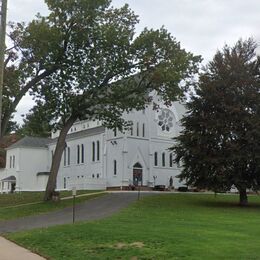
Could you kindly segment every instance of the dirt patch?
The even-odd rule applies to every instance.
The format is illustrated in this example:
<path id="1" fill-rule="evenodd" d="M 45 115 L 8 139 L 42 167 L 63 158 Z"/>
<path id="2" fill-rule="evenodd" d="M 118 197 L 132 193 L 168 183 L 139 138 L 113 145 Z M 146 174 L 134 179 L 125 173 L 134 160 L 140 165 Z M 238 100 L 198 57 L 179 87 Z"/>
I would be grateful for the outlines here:
<path id="1" fill-rule="evenodd" d="M 123 248 L 128 247 L 128 244 L 124 243 L 117 243 L 117 244 L 112 247 L 114 247 L 118 249 L 122 249 Z"/>
<path id="2" fill-rule="evenodd" d="M 120 242 L 112 246 L 112 247 L 117 249 L 128 248 L 132 247 L 139 248 L 143 248 L 145 246 L 143 242 L 135 241 L 137 242 L 129 243 L 131 244 L 125 243 Z"/>
<path id="3" fill-rule="evenodd" d="M 144 243 L 142 242 L 134 242 L 130 244 L 130 246 L 139 248 L 143 248 L 144 247 Z"/>

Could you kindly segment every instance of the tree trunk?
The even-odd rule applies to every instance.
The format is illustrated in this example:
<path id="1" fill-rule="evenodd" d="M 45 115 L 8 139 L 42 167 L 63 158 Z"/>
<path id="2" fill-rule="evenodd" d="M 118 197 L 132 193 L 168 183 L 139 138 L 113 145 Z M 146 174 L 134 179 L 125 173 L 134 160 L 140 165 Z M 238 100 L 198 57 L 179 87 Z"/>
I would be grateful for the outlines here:
<path id="1" fill-rule="evenodd" d="M 240 203 L 239 201 L 240 206 L 244 206 L 248 205 L 248 199 L 246 189 L 240 189 L 239 191 L 240 199 Z"/>
<path id="2" fill-rule="evenodd" d="M 55 191 L 56 185 L 57 176 L 62 156 L 65 146 L 65 140 L 68 132 L 71 127 L 76 120 L 78 116 L 72 115 L 66 122 L 64 126 L 61 130 L 56 146 L 55 151 L 53 156 L 51 168 L 45 193 L 44 200 L 47 201 L 52 200 Z"/>

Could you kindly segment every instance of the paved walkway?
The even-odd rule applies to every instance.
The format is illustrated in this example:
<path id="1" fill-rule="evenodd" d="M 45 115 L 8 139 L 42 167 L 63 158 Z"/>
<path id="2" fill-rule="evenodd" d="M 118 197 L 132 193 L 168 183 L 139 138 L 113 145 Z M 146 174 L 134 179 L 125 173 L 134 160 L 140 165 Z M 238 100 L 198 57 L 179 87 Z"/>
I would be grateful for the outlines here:
<path id="1" fill-rule="evenodd" d="M 0 260 L 43 260 L 46 258 L 40 257 L 40 256 L 33 253 L 26 249 L 21 247 L 14 243 L 9 241 L 2 237 L 0 237 Z"/>
<path id="2" fill-rule="evenodd" d="M 86 202 L 76 205 L 75 212 L 75 221 L 95 220 L 107 217 L 118 211 L 123 208 L 124 208 L 137 199 L 137 193 L 121 192 L 123 193 L 114 193 L 86 201 Z M 72 223 L 72 207 L 69 207 L 53 212 L 38 215 L 21 218 L 7 221 L 0 221 L 0 234 L 3 233 L 13 232 L 32 229 L 35 228 L 43 228 L 56 225 L 67 224 Z"/>

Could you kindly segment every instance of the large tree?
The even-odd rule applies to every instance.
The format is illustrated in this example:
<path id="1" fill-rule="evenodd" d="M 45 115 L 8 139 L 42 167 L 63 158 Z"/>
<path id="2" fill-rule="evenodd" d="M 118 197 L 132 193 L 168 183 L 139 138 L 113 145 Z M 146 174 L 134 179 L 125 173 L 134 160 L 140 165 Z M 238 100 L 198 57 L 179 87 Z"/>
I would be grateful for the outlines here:
<path id="1" fill-rule="evenodd" d="M 223 50 L 217 52 L 213 59 L 208 65 L 200 76 L 199 82 L 195 92 L 187 106 L 187 114 L 182 121 L 183 129 L 180 136 L 175 138 L 176 144 L 172 149 L 176 154 L 176 162 L 181 164 L 182 168 L 182 173 L 178 176 L 190 185 L 200 188 L 204 188 L 211 189 L 215 191 L 227 191 L 234 187 L 236 187 L 240 194 L 240 204 L 243 205 L 247 204 L 247 189 L 259 190 L 260 181 L 260 59 L 256 54 L 256 45 L 252 38 L 244 41 L 240 40 L 232 47 L 224 46 Z"/>
<path id="2" fill-rule="evenodd" d="M 37 18 L 28 24 L 22 23 L 9 23 L 8 46 L 5 51 L 4 74 L 3 100 L 2 111 L 1 137 L 9 133 L 10 128 L 9 125 L 17 106 L 25 95 L 30 92 L 34 92 L 39 87 L 42 80 L 47 76 L 51 75 L 59 69 L 63 67 L 66 62 L 70 61 L 65 59 L 65 54 L 67 50 L 67 43 L 74 32 L 72 27 L 61 24 L 51 27 L 49 17 L 44 18 L 39 15 Z"/>
<path id="3" fill-rule="evenodd" d="M 53 115 L 57 122 L 56 127 L 60 132 L 53 158 L 50 174 L 46 190 L 45 200 L 51 199 L 56 185 L 56 180 L 62 155 L 65 145 L 65 138 L 73 123 L 78 119 L 98 119 L 103 121 L 104 125 L 121 129 L 128 125 L 122 118 L 122 112 L 134 109 L 142 109 L 149 100 L 149 92 L 155 90 L 163 97 L 166 103 L 170 102 L 183 93 L 179 85 L 184 85 L 185 78 L 187 86 L 196 71 L 200 57 L 187 53 L 173 37 L 163 28 L 156 30 L 144 29 L 140 36 L 135 36 L 135 27 L 138 21 L 137 17 L 126 5 L 121 8 L 113 8 L 110 0 L 72 0 L 58 1 L 48 0 L 47 3 L 51 14 L 47 17 L 39 17 L 34 22 L 35 29 L 39 25 L 51 32 L 50 38 L 65 39 L 59 42 L 62 49 L 62 58 L 60 62 L 61 66 L 50 64 L 51 68 L 56 68 L 53 72 L 40 81 L 37 90 L 36 99 L 44 102 L 48 109 L 49 113 Z"/>

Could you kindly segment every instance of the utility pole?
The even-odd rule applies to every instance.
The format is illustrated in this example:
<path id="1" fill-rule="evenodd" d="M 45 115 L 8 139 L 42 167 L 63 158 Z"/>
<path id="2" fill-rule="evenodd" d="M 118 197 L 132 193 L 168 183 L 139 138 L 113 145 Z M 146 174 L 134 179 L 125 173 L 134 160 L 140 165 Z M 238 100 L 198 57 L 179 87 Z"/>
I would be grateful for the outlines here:
<path id="1" fill-rule="evenodd" d="M 6 26 L 7 5 L 7 0 L 0 0 L 0 43 L 0 138 L 2 135 L 2 131 L 1 133 L 2 125 L 2 108 L 3 104 L 2 100 L 3 96 L 3 86 L 4 68 L 4 60 L 5 48 L 6 48 L 5 44 Z"/>

